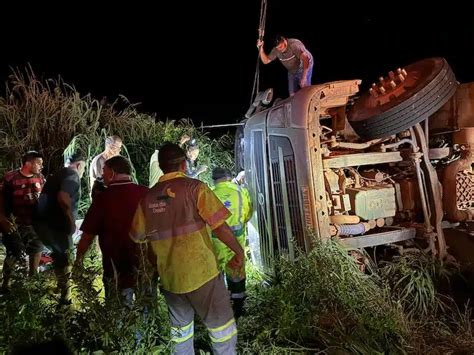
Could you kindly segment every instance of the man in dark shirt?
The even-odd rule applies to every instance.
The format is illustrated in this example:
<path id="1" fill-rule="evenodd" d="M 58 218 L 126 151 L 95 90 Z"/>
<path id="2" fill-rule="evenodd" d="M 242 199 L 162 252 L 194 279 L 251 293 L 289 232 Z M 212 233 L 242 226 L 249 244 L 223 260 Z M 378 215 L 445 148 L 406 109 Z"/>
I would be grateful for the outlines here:
<path id="1" fill-rule="evenodd" d="M 61 296 L 60 303 L 66 304 L 70 303 L 70 288 L 69 283 L 71 263 L 71 254 L 73 245 L 72 236 L 76 229 L 75 222 L 77 218 L 78 203 L 80 198 L 80 181 L 84 173 L 85 167 L 85 159 L 79 154 L 72 154 L 66 161 L 65 167 L 55 174 L 49 177 L 44 187 L 38 203 L 38 208 L 34 223 L 35 229 L 43 242 L 52 252 L 53 263 Z"/>
<path id="2" fill-rule="evenodd" d="M 108 298 L 115 292 L 121 294 L 126 304 L 131 304 L 134 292 L 137 286 L 137 272 L 139 268 L 139 246 L 130 239 L 129 234 L 131 222 L 140 200 L 146 195 L 148 188 L 134 183 L 131 178 L 132 167 L 129 161 L 123 156 L 116 156 L 105 161 L 103 172 L 104 181 L 107 186 L 106 190 L 97 195 L 87 213 L 81 227 L 83 232 L 78 247 L 75 267 L 81 268 L 84 255 L 90 246 L 95 236 L 99 235 L 99 243 L 102 254 L 104 271 L 103 278 L 106 297 Z"/>
<path id="3" fill-rule="evenodd" d="M 3 243 L 6 248 L 6 256 L 3 268 L 3 280 L 1 288 L 2 293 L 8 292 L 12 272 L 16 264 L 22 257 L 25 252 L 29 257 L 29 272 L 30 276 L 37 272 L 43 246 L 32 227 L 33 212 L 36 207 L 37 201 L 45 181 L 41 171 L 43 164 L 42 155 L 35 151 L 29 151 L 22 158 L 22 168 L 12 171 L 6 173 L 3 179 L 2 189 L 0 191 L 0 226 L 3 233 Z"/>

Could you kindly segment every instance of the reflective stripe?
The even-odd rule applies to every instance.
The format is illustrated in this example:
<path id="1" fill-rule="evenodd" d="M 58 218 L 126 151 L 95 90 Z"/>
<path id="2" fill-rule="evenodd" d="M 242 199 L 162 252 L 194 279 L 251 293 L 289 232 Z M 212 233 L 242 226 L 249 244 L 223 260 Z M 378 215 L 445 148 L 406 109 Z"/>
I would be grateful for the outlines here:
<path id="1" fill-rule="evenodd" d="M 171 335 L 172 341 L 178 343 L 182 343 L 190 339 L 194 334 L 194 321 L 183 327 L 171 327 Z"/>
<path id="2" fill-rule="evenodd" d="M 237 329 L 234 318 L 231 319 L 231 320 L 224 325 L 220 327 L 214 328 L 208 328 L 210 334 L 210 338 L 212 342 L 219 343 L 225 342 L 229 340 L 237 334 Z"/>
<path id="3" fill-rule="evenodd" d="M 245 280 L 246 279 L 245 275 L 227 275 L 227 278 L 228 282 L 231 282 L 235 284 L 235 283 L 239 283 Z"/>
<path id="4" fill-rule="evenodd" d="M 231 230 L 235 232 L 236 231 L 238 231 L 242 229 L 242 225 L 240 223 L 239 225 L 231 226 L 230 225 Z"/>
<path id="5" fill-rule="evenodd" d="M 240 224 L 235 226 L 230 226 L 231 229 L 235 237 L 239 237 L 243 235 L 244 235 L 245 230 Z"/>
<path id="6" fill-rule="evenodd" d="M 241 299 L 246 297 L 246 292 L 242 292 L 238 293 L 231 293 L 231 299 Z"/>
<path id="7" fill-rule="evenodd" d="M 244 235 L 245 230 L 242 227 L 242 225 L 238 225 L 234 226 L 229 226 L 229 227 L 232 231 L 232 232 L 235 237 L 239 237 L 243 235 Z M 213 232 L 212 236 L 213 238 L 217 238 L 217 237 Z"/>
<path id="8" fill-rule="evenodd" d="M 169 239 L 170 238 L 192 233 L 200 230 L 205 227 L 205 222 L 198 222 L 184 226 L 177 226 L 173 228 L 164 231 L 160 231 L 154 230 L 149 233 L 148 240 L 152 241 Z"/>
<path id="9" fill-rule="evenodd" d="M 225 220 L 229 213 L 227 209 L 228 208 L 223 207 L 218 211 L 213 215 L 213 216 L 209 218 L 208 223 L 211 227 L 215 224 L 224 220 Z"/>
<path id="10" fill-rule="evenodd" d="M 236 185 L 238 186 L 238 221 L 240 225 L 242 222 L 242 214 L 243 208 L 242 195 L 241 186 L 240 185 Z"/>

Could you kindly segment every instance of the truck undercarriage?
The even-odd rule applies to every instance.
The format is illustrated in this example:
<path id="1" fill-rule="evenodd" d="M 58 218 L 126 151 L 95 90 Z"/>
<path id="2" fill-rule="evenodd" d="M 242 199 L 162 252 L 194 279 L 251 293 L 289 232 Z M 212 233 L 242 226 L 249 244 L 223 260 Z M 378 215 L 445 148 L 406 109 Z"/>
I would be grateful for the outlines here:
<path id="1" fill-rule="evenodd" d="M 271 268 L 274 255 L 286 255 L 293 259 L 298 252 L 310 250 L 313 236 L 323 239 L 336 238 L 349 248 L 361 248 L 407 241 L 417 239 L 426 250 L 443 259 L 448 256 L 443 229 L 472 221 L 474 211 L 474 175 L 472 171 L 472 148 L 474 144 L 474 84 L 459 85 L 447 62 L 441 58 L 429 58 L 390 72 L 358 98 L 360 80 L 339 81 L 303 88 L 292 97 L 266 106 L 271 100 L 271 90 L 258 95 L 241 135 L 237 135 L 236 154 L 238 165 L 243 163 L 255 210 L 249 231 L 249 238 L 256 252 L 254 259 L 263 269 Z"/>

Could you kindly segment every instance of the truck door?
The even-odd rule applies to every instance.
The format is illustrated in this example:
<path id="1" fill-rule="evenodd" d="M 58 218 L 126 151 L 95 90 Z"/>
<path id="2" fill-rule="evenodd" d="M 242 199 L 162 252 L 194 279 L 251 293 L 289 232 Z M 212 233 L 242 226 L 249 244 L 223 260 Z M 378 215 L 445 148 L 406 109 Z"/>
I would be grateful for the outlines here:
<path id="1" fill-rule="evenodd" d="M 254 214 L 249 224 L 249 240 L 253 255 L 252 256 L 257 265 L 265 271 L 269 272 L 273 269 L 274 253 L 274 249 L 272 205 L 269 182 L 270 178 L 266 134 L 266 116 L 262 115 L 261 120 L 254 124 L 251 123 L 245 127 L 245 137 L 246 175 L 250 177 L 248 180 L 250 191 L 254 205 Z"/>

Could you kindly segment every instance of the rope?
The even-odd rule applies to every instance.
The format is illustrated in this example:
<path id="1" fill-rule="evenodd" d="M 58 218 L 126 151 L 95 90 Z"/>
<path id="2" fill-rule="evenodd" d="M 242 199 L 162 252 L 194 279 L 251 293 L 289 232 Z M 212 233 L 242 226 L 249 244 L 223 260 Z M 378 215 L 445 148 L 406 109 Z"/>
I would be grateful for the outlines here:
<path id="1" fill-rule="evenodd" d="M 259 33 L 259 40 L 263 40 L 264 36 L 266 22 L 267 4 L 267 0 L 261 0 L 260 18 L 259 23 L 259 27 L 258 31 Z M 260 73 L 259 53 L 258 52 L 257 57 L 256 68 L 255 73 L 252 92 L 250 103 L 250 105 L 252 104 L 255 98 L 259 91 Z"/>

